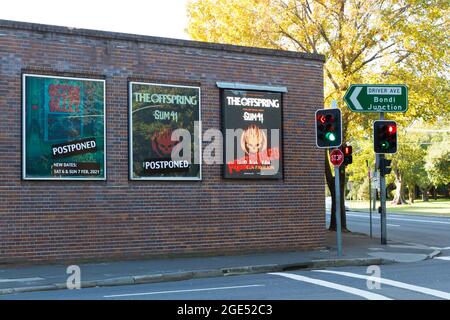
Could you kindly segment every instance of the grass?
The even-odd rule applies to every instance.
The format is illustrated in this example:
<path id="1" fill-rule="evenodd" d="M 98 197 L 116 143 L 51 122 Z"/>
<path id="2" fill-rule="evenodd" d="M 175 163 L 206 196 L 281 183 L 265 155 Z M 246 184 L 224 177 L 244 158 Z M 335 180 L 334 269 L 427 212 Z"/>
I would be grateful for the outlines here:
<path id="1" fill-rule="evenodd" d="M 450 217 L 450 199 L 442 199 L 434 200 L 430 199 L 428 202 L 424 202 L 421 200 L 415 200 L 413 204 L 399 205 L 392 205 L 388 199 L 387 204 L 387 212 L 390 213 L 409 214 L 416 215 L 441 216 Z M 369 201 L 350 201 L 346 200 L 346 206 L 350 208 L 359 211 L 369 211 Z M 379 205 L 379 201 L 377 201 L 377 209 Z"/>

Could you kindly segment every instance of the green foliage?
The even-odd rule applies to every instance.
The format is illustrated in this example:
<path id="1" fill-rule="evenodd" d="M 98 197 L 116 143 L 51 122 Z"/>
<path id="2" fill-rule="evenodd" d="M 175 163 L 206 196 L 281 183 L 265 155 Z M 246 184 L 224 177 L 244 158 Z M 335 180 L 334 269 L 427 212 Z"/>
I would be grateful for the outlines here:
<path id="1" fill-rule="evenodd" d="M 429 180 L 436 186 L 441 184 L 445 185 L 450 183 L 450 141 L 447 134 L 447 139 L 441 141 L 434 144 L 429 148 L 428 153 L 425 159 L 425 168 L 428 175 Z"/>
<path id="2" fill-rule="evenodd" d="M 402 181 L 408 186 L 413 186 L 416 184 L 429 185 L 429 181 L 424 166 L 425 163 L 424 158 L 426 154 L 426 149 L 417 143 L 417 141 L 412 141 L 410 140 L 400 144 L 398 149 L 398 153 L 392 157 L 392 166 L 402 173 Z"/>
<path id="3" fill-rule="evenodd" d="M 450 45 L 448 40 L 449 18 L 449 2 L 441 0 L 428 1 L 422 0 L 391 0 L 387 1 L 371 0 L 364 1 L 352 0 L 347 1 L 337 0 L 322 1 L 316 0 L 192 0 L 188 6 L 189 24 L 187 30 L 191 37 L 196 40 L 308 52 L 324 54 L 326 58 L 325 71 L 325 103 L 327 104 L 333 99 L 340 101 L 351 83 L 406 83 L 410 90 L 410 105 L 408 113 L 393 117 L 405 124 L 420 116 L 431 121 L 445 113 L 449 95 L 448 74 Z M 349 111 L 343 108 L 348 130 L 347 138 L 361 133 L 360 128 L 370 128 L 372 117 Z"/>
<path id="4" fill-rule="evenodd" d="M 352 112 L 344 106 L 343 97 L 350 84 L 363 83 L 407 84 L 409 91 L 409 108 L 406 113 L 388 114 L 388 118 L 398 121 L 399 133 L 404 133 L 414 121 L 419 120 L 432 124 L 449 115 L 448 103 L 450 96 L 449 78 L 450 52 L 449 30 L 450 4 L 449 0 L 365 0 L 331 0 L 327 1 L 311 0 L 191 0 L 188 6 L 189 24 L 187 30 L 191 37 L 196 40 L 325 54 L 326 60 L 324 67 L 325 79 L 325 106 L 334 99 L 338 101 L 343 113 L 344 131 L 344 141 L 350 142 L 354 149 L 353 164 L 348 167 L 349 179 L 359 191 L 352 190 L 356 197 L 362 197 L 367 174 L 366 159 L 373 168 L 374 157 L 372 143 L 372 123 L 378 115 Z M 392 156 L 393 164 L 406 184 L 412 185 L 416 184 L 425 189 L 429 184 L 448 183 L 449 172 L 447 148 L 436 146 L 431 148 L 426 159 L 428 142 L 434 144 L 427 135 L 417 135 L 399 136 L 400 144 L 398 153 Z M 392 173 L 387 178 L 387 183 L 393 183 L 394 177 Z"/>

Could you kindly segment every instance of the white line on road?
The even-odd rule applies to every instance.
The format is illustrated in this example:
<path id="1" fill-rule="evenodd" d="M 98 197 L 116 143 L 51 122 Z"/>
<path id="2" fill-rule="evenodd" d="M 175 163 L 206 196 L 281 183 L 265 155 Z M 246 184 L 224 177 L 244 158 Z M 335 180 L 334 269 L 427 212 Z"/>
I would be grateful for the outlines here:
<path id="1" fill-rule="evenodd" d="M 424 294 L 429 295 L 448 300 L 450 300 L 450 293 L 446 292 L 419 286 L 409 284 L 380 277 L 378 278 L 371 276 L 362 275 L 348 272 L 344 272 L 329 270 L 313 270 L 314 272 L 318 272 L 334 274 L 355 278 L 369 280 L 383 284 L 400 288 L 417 292 Z"/>
<path id="2" fill-rule="evenodd" d="M 442 250 L 440 251 L 446 250 L 450 250 L 450 247 L 436 247 L 433 246 L 429 247 L 430 249 L 437 250 Z"/>
<path id="3" fill-rule="evenodd" d="M 204 288 L 196 289 L 177 290 L 167 291 L 152 292 L 140 293 L 120 294 L 118 295 L 107 295 L 103 297 L 106 298 L 119 297 L 134 296 L 148 295 L 167 294 L 174 293 L 195 292 L 206 291 L 223 290 L 234 289 L 245 288 L 258 287 L 262 287 L 266 285 L 258 284 L 254 285 L 237 286 L 223 287 Z"/>
<path id="4" fill-rule="evenodd" d="M 387 226 L 394 227 L 400 227 L 400 225 L 391 224 L 387 224 Z"/>
<path id="5" fill-rule="evenodd" d="M 400 218 L 389 216 L 388 215 L 387 219 L 390 220 L 407 221 L 406 222 L 410 221 L 411 222 L 422 222 L 429 223 L 442 224 L 446 224 L 450 225 L 450 221 L 438 221 L 434 220 L 414 219 L 410 219 Z M 346 213 L 348 214 L 346 215 L 352 217 L 369 218 L 369 215 L 362 215 Z M 378 219 L 380 219 L 380 217 L 374 216 L 373 217 L 373 218 Z"/>
<path id="6" fill-rule="evenodd" d="M 321 280 L 307 277 L 295 274 L 287 273 L 268 273 L 274 275 L 285 277 L 299 281 L 305 282 L 317 285 L 322 286 L 341 291 L 351 294 L 355 295 L 360 296 L 369 300 L 393 300 L 385 296 L 366 291 L 351 287 L 338 284 L 331 282 Z"/>
<path id="7" fill-rule="evenodd" d="M 13 282 L 26 282 L 37 281 L 44 280 L 43 278 L 35 277 L 33 278 L 26 278 L 8 279 L 0 279 L 0 283 Z"/>
<path id="8" fill-rule="evenodd" d="M 434 248 L 422 245 L 412 245 L 414 244 L 408 245 L 404 245 L 398 244 L 400 245 L 394 244 L 388 244 L 388 246 L 392 248 L 407 249 L 432 249 Z"/>
<path id="9" fill-rule="evenodd" d="M 433 259 L 445 260 L 446 261 L 450 261 L 450 256 L 445 256 L 443 257 L 436 257 Z"/>

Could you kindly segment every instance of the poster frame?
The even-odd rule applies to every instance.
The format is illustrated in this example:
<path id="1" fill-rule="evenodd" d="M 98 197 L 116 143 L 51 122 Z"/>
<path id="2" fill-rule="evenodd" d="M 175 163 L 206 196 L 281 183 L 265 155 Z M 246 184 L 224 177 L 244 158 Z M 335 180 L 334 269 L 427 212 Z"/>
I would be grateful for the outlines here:
<path id="1" fill-rule="evenodd" d="M 222 132 L 224 133 L 223 146 L 222 151 L 223 163 L 221 173 L 223 179 L 228 180 L 255 181 L 284 181 L 285 177 L 284 148 L 284 94 L 288 90 L 284 87 L 274 87 L 273 91 L 270 86 L 264 86 L 266 87 L 247 85 L 249 86 L 243 86 L 242 84 L 238 84 L 235 86 L 228 85 L 219 86 L 220 90 L 220 114 Z M 281 149 L 280 158 L 281 168 L 279 177 L 267 175 L 268 176 L 254 175 L 245 177 L 243 176 L 231 176 L 226 174 L 227 169 L 226 152 L 226 139 L 225 109 L 225 90 L 236 91 L 261 92 L 276 93 L 280 93 L 280 104 L 281 108 L 280 113 L 280 145 Z"/>
<path id="2" fill-rule="evenodd" d="M 22 180 L 47 181 L 106 181 L 107 177 L 107 167 L 106 163 L 107 155 L 106 115 L 106 80 L 97 78 L 74 77 L 50 75 L 46 74 L 28 73 L 22 73 L 22 78 L 22 144 L 21 148 L 22 152 Z M 103 150 L 104 157 L 103 162 L 103 177 L 77 177 L 79 178 L 71 177 L 29 177 L 26 173 L 26 77 L 32 77 L 56 79 L 76 80 L 101 82 L 103 85 L 103 138 L 104 141 Z"/>
<path id="3" fill-rule="evenodd" d="M 174 84 L 150 82 L 134 81 L 128 81 L 128 114 L 129 126 L 128 124 L 129 147 L 128 151 L 129 155 L 128 157 L 129 161 L 129 179 L 132 181 L 202 181 L 202 154 L 203 150 L 202 145 L 202 128 L 201 105 L 201 86 L 194 86 Z M 168 87 L 178 87 L 185 88 L 198 89 L 199 100 L 198 101 L 198 113 L 199 117 L 198 121 L 199 125 L 198 132 L 198 152 L 200 153 L 198 158 L 199 160 L 199 177 L 152 177 L 148 176 L 140 177 L 134 177 L 133 170 L 133 128 L 132 105 L 132 88 L 133 84 L 142 85 L 150 85 Z M 194 157 L 195 160 L 195 154 Z"/>

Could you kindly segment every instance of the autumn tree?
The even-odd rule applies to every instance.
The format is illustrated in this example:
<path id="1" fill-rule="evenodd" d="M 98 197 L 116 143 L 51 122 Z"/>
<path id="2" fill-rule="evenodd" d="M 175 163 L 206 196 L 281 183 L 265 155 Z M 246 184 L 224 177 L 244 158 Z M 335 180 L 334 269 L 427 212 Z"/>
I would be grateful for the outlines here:
<path id="1" fill-rule="evenodd" d="M 324 54 L 327 60 L 324 66 L 325 80 L 325 105 L 329 106 L 331 99 L 336 99 L 343 112 L 345 141 L 356 139 L 370 139 L 369 127 L 376 116 L 350 112 L 342 103 L 342 98 L 351 83 L 406 83 L 409 87 L 410 99 L 408 113 L 388 116 L 398 121 L 400 130 L 418 116 L 431 122 L 448 108 L 448 88 L 449 44 L 448 38 L 449 20 L 449 1 L 445 0 L 289 0 L 191 0 L 188 6 L 189 21 L 187 31 L 194 40 L 271 48 Z M 325 160 L 325 174 L 327 183 L 333 190 L 334 180 L 329 163 Z M 343 228 L 346 229 L 343 191 L 342 193 L 341 206 Z M 332 217 L 334 212 L 334 194 L 332 191 L 333 200 Z M 333 217 L 330 228 L 335 228 Z"/>
<path id="2" fill-rule="evenodd" d="M 429 179 L 434 186 L 445 185 L 450 184 L 450 134 L 446 133 L 448 134 L 443 135 L 442 138 L 436 141 L 429 147 L 428 152 L 425 158 L 425 169 L 428 175 Z"/>

